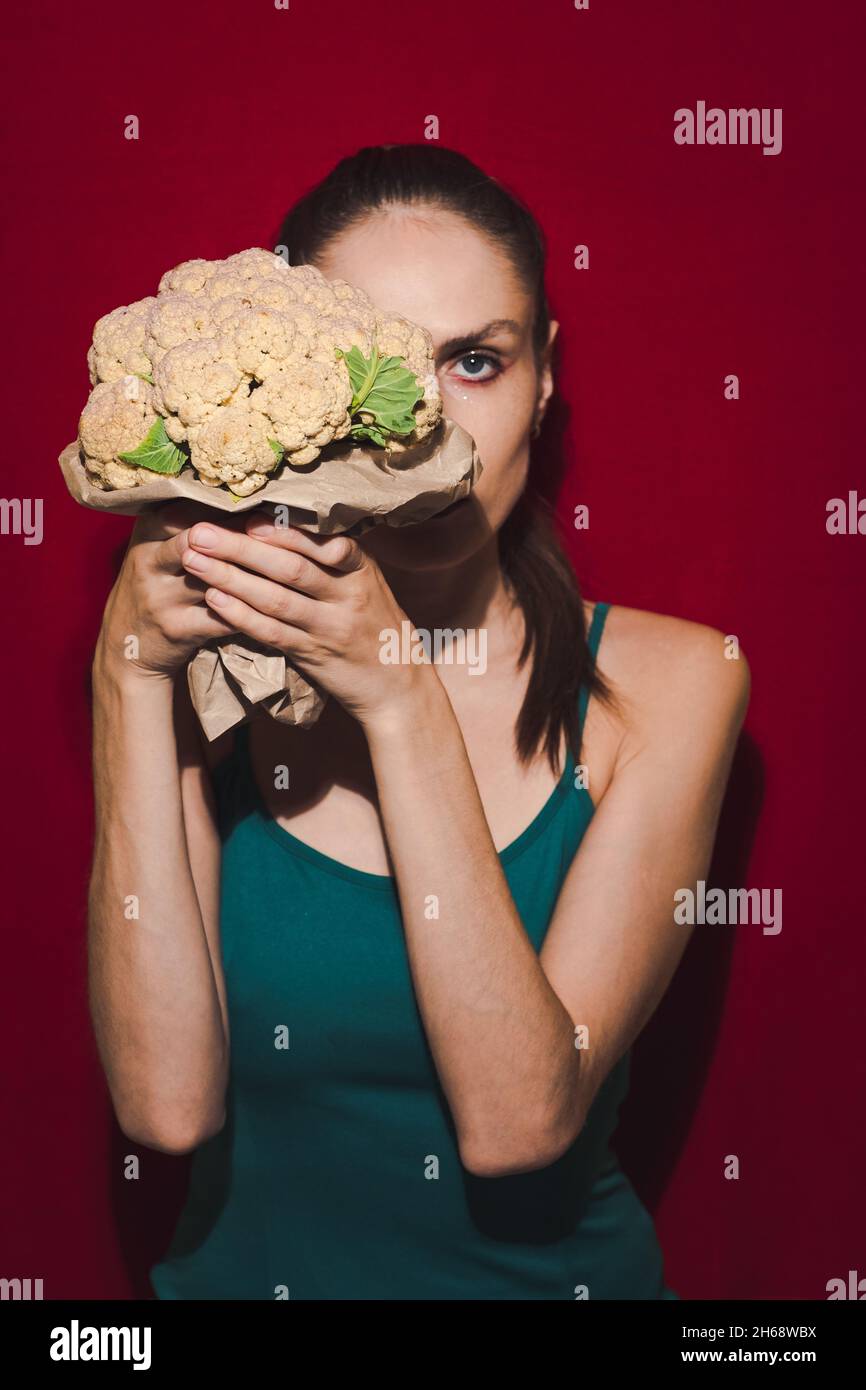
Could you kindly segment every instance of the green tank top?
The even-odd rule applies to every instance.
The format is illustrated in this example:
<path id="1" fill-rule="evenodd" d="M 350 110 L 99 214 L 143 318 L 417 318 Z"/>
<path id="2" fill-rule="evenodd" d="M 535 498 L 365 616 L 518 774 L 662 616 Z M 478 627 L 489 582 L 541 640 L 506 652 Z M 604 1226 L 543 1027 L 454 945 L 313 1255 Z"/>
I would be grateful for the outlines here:
<path id="1" fill-rule="evenodd" d="M 194 1151 L 186 1202 L 165 1258 L 149 1272 L 158 1299 L 276 1300 L 654 1299 L 679 1297 L 664 1284 L 661 1254 L 651 1219 L 608 1146 L 628 1084 L 629 1053 L 612 1069 L 599 1091 L 580 1134 L 566 1153 L 545 1169 L 490 1179 L 467 1173 L 460 1161 L 455 1132 L 414 994 L 394 879 L 349 867 L 292 836 L 270 816 L 254 783 L 245 728 L 214 776 L 221 840 L 221 947 L 230 1015 L 231 1061 L 224 1129 Z M 499 856 L 522 923 L 536 950 L 540 950 L 564 878 L 594 811 L 588 790 L 575 786 L 575 763 L 569 752 L 559 783 L 532 822 Z M 588 644 L 596 653 L 609 605 L 596 604 Z M 578 704 L 582 725 L 588 697 L 584 687 Z"/>

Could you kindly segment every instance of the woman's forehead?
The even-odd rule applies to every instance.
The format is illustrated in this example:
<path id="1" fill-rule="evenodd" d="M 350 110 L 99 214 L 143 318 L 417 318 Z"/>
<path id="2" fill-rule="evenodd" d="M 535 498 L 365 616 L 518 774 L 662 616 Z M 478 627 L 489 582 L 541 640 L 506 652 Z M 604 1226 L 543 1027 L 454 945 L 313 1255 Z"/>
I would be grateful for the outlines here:
<path id="1" fill-rule="evenodd" d="M 364 290 L 379 307 L 392 310 L 428 328 L 437 343 L 496 319 L 512 319 L 521 323 L 529 318 L 532 304 L 507 258 L 489 239 L 460 218 L 426 209 L 423 214 L 388 212 L 374 215 L 337 238 L 317 260 L 317 265 L 328 278 L 340 278 Z"/>

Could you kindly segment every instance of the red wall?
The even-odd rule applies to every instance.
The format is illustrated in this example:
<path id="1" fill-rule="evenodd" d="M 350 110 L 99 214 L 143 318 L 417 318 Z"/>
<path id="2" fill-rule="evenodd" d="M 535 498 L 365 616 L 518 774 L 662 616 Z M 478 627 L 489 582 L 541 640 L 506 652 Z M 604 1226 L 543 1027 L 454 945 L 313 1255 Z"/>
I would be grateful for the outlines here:
<path id="1" fill-rule="evenodd" d="M 140 1181 L 124 1182 L 120 1159 L 131 1147 L 114 1127 L 88 1027 L 84 978 L 84 898 L 90 843 L 88 666 L 102 605 L 130 523 L 74 507 L 55 463 L 88 393 L 84 356 L 97 315 L 154 291 L 161 271 L 189 256 L 215 257 L 268 240 L 287 204 L 358 145 L 423 139 L 425 116 L 438 115 L 441 141 L 465 152 L 528 200 L 550 237 L 550 290 L 564 345 L 559 405 L 539 451 L 539 468 L 563 463 L 562 517 L 587 501 L 591 529 L 570 539 L 587 595 L 709 623 L 739 636 L 753 669 L 753 699 L 720 834 L 716 881 L 784 890 L 783 931 L 699 927 L 673 990 L 636 1050 L 633 1091 L 621 1132 L 622 1159 L 656 1214 L 672 1284 L 686 1297 L 824 1298 L 827 1279 L 866 1266 L 863 1173 L 863 577 L 866 537 L 826 534 L 826 500 L 866 486 L 862 458 L 863 301 L 862 6 L 789 0 L 666 3 L 552 0 L 526 5 L 448 0 L 429 6 L 292 0 L 286 12 L 266 0 L 152 0 L 145 5 L 27 3 L 7 12 L 5 297 L 4 491 L 44 497 L 46 534 L 38 547 L 3 535 L 4 719 L 4 1120 L 0 1274 L 43 1277 L 46 1297 L 118 1297 L 147 1292 L 142 1271 L 163 1250 L 182 1191 L 186 1163 L 143 1151 Z M 783 152 L 772 158 L 756 147 L 677 147 L 673 110 L 697 104 L 783 108 Z M 590 272 L 572 269 L 575 244 L 590 246 Z M 723 400 L 725 374 L 740 375 L 741 400 Z M 740 1181 L 723 1180 L 726 1154 L 741 1158 Z M 140 116 L 139 142 L 122 138 L 126 115 Z"/>

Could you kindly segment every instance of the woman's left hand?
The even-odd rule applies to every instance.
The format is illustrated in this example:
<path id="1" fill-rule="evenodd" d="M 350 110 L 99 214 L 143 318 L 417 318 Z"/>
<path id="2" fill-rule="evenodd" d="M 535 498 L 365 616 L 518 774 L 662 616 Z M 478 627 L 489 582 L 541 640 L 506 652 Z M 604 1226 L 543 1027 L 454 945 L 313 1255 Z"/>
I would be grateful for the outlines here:
<path id="1" fill-rule="evenodd" d="M 333 696 L 364 726 L 404 706 L 417 682 L 418 666 L 382 664 L 380 633 L 384 629 L 400 630 L 400 623 L 407 620 L 376 563 L 348 536 L 325 537 L 274 523 L 254 513 L 243 531 L 230 530 L 208 521 L 191 527 L 182 560 L 185 570 L 207 584 L 206 603 L 236 631 L 284 654 L 289 661 Z"/>

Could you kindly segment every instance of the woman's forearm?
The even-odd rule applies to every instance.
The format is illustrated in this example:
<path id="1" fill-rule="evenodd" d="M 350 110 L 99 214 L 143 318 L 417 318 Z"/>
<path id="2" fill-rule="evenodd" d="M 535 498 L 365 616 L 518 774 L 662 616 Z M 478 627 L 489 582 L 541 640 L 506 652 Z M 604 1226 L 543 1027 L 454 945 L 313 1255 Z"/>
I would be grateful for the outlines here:
<path id="1" fill-rule="evenodd" d="M 186 1151 L 222 1126 L 228 1063 L 226 1028 L 215 971 L 191 868 L 186 838 L 173 713 L 173 679 L 123 670 L 127 663 L 110 659 L 101 642 L 94 664 L 94 769 L 96 833 L 89 903 L 89 976 L 91 1009 L 96 1037 L 119 1122 L 130 1138 L 169 1151 Z"/>
<path id="2" fill-rule="evenodd" d="M 437 1067 L 456 1124 L 462 1158 L 468 1169 L 487 1176 L 545 1166 L 562 1153 L 580 1129 L 577 1101 L 578 1061 L 572 1020 L 551 987 L 524 930 L 493 843 L 457 720 L 433 666 L 420 666 L 412 694 L 400 710 L 366 729 L 382 817 L 395 872 L 415 990 Z"/>

